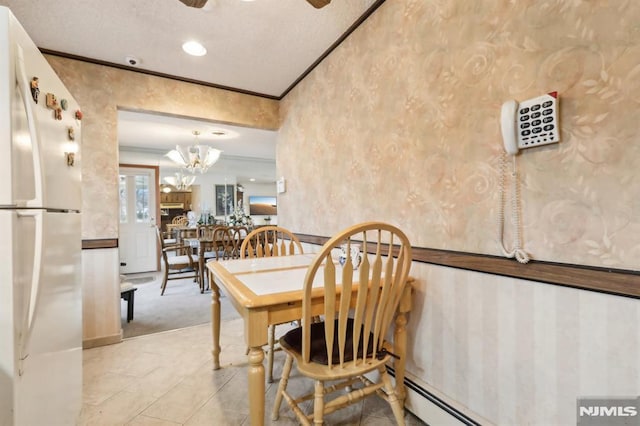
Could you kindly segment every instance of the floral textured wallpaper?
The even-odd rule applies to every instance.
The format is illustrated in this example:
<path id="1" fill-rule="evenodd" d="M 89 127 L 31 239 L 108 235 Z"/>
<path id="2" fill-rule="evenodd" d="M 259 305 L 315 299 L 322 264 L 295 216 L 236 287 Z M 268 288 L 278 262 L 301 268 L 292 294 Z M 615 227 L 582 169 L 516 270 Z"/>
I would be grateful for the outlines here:
<path id="1" fill-rule="evenodd" d="M 507 99 L 522 101 L 553 91 L 559 92 L 560 143 L 521 151 L 516 160 L 519 167 L 524 246 L 534 259 L 639 271 L 640 245 L 640 129 L 637 118 L 640 105 L 640 3 L 632 1 L 527 0 L 387 0 L 281 102 L 277 159 L 278 175 L 287 178 L 287 192 L 279 195 L 279 223 L 299 233 L 331 235 L 356 222 L 375 219 L 392 222 L 405 230 L 414 246 L 501 255 L 497 240 L 502 148 L 499 111 Z M 640 395 L 640 304 L 637 300 L 416 262 L 410 274 L 415 278 L 413 308 L 408 324 L 407 374 L 413 381 L 482 424 L 535 425 L 576 424 L 576 398 L 592 395 Z M 419 398 L 409 406 L 420 409 L 427 404 Z"/>
<path id="2" fill-rule="evenodd" d="M 118 165 L 117 110 L 121 108 L 139 110 L 226 122 L 266 129 L 276 129 L 278 125 L 278 105 L 277 101 L 169 79 L 48 55 L 47 59 L 80 104 L 84 114 L 81 154 L 83 189 L 83 211 L 82 239 L 118 238 Z"/>
<path id="3" fill-rule="evenodd" d="M 387 220 L 404 228 L 415 246 L 500 255 L 497 242 L 501 145 L 500 105 L 509 98 L 521 101 L 553 91 L 559 92 L 560 143 L 521 151 L 516 160 L 519 167 L 524 247 L 534 259 L 637 270 L 640 256 L 640 129 L 637 122 L 640 103 L 640 4 L 630 0 L 614 2 L 593 1 L 419 0 L 388 0 L 281 102 L 281 126 L 278 147 L 278 174 L 289 178 L 287 192 L 280 196 L 279 222 L 291 229 L 309 234 L 330 235 L 353 223 L 373 219 Z"/>

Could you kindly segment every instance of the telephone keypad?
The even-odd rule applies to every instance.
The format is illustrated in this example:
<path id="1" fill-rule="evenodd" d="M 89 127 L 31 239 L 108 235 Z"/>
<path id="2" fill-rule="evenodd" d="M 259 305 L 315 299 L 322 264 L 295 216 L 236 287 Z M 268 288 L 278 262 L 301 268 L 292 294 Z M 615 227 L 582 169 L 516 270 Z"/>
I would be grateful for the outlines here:
<path id="1" fill-rule="evenodd" d="M 517 136 L 519 148 L 525 148 L 553 143 L 559 141 L 559 132 L 556 131 L 557 125 L 557 93 L 548 94 L 521 102 L 517 110 L 518 120 L 520 130 Z"/>

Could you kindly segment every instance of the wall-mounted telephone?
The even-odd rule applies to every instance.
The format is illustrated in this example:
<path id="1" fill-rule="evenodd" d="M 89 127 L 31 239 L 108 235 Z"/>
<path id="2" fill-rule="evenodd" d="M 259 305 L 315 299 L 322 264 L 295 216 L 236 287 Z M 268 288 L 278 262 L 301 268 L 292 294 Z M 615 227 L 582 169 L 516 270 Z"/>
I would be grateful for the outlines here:
<path id="1" fill-rule="evenodd" d="M 560 136 L 557 115 L 557 109 L 558 105 L 557 92 L 550 93 L 518 103 L 513 100 L 507 101 L 502 105 L 501 116 L 501 128 L 505 149 L 508 154 L 514 155 L 518 153 L 519 149 L 527 148 L 559 142 Z"/>
<path id="2" fill-rule="evenodd" d="M 528 263 L 529 255 L 523 250 L 522 245 L 520 217 L 520 203 L 516 156 L 520 149 L 560 142 L 560 132 L 557 115 L 558 101 L 557 91 L 518 103 L 513 100 L 508 101 L 503 104 L 501 110 L 501 129 L 505 151 L 502 156 L 500 174 L 499 243 L 504 255 L 509 258 L 515 258 L 521 263 Z M 507 170 L 507 155 L 512 156 L 511 187 L 511 205 L 512 215 L 511 219 L 514 227 L 513 238 L 513 250 L 508 250 L 504 245 L 504 230 L 505 226 L 504 209 L 506 194 L 506 184 L 505 177 Z"/>

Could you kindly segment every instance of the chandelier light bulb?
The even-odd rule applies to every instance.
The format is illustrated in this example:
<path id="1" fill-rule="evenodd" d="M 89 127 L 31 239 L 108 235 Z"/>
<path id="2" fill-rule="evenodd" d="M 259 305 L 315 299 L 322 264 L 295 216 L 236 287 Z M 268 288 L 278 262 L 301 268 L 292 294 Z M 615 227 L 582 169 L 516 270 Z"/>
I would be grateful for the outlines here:
<path id="1" fill-rule="evenodd" d="M 200 173 L 204 173 L 214 164 L 219 160 L 222 151 L 210 147 L 204 146 L 199 144 L 198 137 L 201 133 L 198 131 L 193 131 L 195 138 L 194 144 L 186 148 L 177 145 L 175 150 L 172 150 L 165 155 L 181 167 L 185 168 L 192 173 L 199 171 Z"/>
<path id="2" fill-rule="evenodd" d="M 175 176 L 165 177 L 163 180 L 180 191 L 188 190 L 195 181 L 196 176 L 186 176 L 180 171 L 175 174 Z"/>

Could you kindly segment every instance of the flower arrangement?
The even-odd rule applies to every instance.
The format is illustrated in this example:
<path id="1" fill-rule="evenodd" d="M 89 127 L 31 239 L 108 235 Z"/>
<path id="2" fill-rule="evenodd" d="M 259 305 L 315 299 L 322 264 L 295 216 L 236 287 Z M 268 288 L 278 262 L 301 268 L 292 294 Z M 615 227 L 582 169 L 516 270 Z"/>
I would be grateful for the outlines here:
<path id="1" fill-rule="evenodd" d="M 237 207 L 228 218 L 228 225 L 233 226 L 244 226 L 251 227 L 253 224 L 252 218 L 240 207 Z"/>

